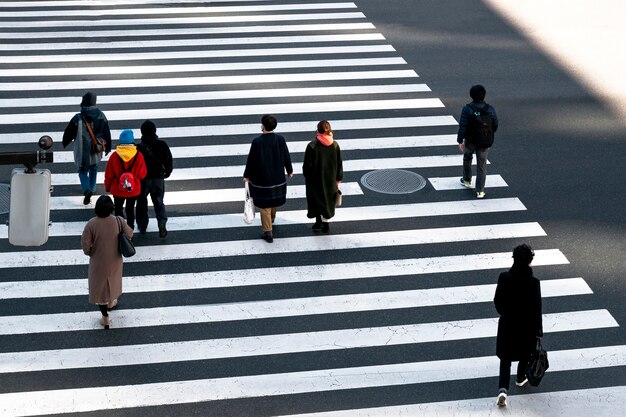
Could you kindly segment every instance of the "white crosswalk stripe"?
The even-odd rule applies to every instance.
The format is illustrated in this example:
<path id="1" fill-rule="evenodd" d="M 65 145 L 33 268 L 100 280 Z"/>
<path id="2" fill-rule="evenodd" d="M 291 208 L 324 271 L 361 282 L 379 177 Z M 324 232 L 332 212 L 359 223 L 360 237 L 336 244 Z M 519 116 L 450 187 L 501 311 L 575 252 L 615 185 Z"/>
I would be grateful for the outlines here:
<path id="1" fill-rule="evenodd" d="M 38 248 L 12 247 L 8 241 L 9 226 L 0 223 L 0 413 L 6 417 L 110 412 L 134 416 L 205 415 L 300 415 L 304 416 L 415 415 L 485 415 L 493 411 L 493 394 L 499 365 L 494 350 L 498 319 L 492 304 L 497 273 L 510 267 L 512 246 L 529 241 L 536 249 L 533 265 L 542 280 L 543 324 L 550 356 L 549 378 L 562 381 L 583 372 L 597 379 L 626 366 L 626 346 L 601 337 L 620 326 L 561 250 L 545 240 L 549 233 L 512 191 L 515 180 L 498 173 L 497 152 L 492 153 L 487 180 L 488 198 L 480 200 L 460 183 L 462 158 L 456 145 L 456 110 L 447 107 L 353 2 L 254 0 L 91 0 L 0 1 L 0 152 L 26 148 L 46 133 L 55 139 L 54 163 L 38 166 L 52 170 L 51 224 L 48 243 Z M 87 304 L 87 258 L 79 247 L 85 222 L 93 216 L 93 204 L 83 205 L 71 147 L 63 149 L 59 143 L 67 122 L 77 110 L 81 95 L 90 90 L 98 92 L 98 104 L 108 117 L 115 146 L 121 129 L 132 128 L 138 141 L 142 120 L 155 120 L 159 136 L 170 144 L 176 167 L 167 183 L 168 237 L 160 240 L 153 217 L 145 234 L 136 233 L 137 255 L 124 261 L 124 292 L 107 333 L 98 322 L 100 311 Z M 273 244 L 260 240 L 260 220 L 245 225 L 241 213 L 243 169 L 252 138 L 260 133 L 260 115 L 278 114 L 278 132 L 286 136 L 296 174 L 288 183 L 288 203 L 278 210 Z M 311 233 L 302 168 L 303 154 L 321 118 L 331 122 L 344 159 L 343 206 L 338 208 L 328 235 Z M 395 196 L 361 187 L 360 177 L 366 172 L 385 169 L 415 171 L 427 180 L 424 190 Z M 586 415 L 574 396 L 547 382 L 544 392 L 512 397 L 511 405 L 564 401 L 554 416 Z M 615 395 L 594 383 L 573 385 L 579 398 Z M 432 393 L 459 382 L 468 389 L 442 399 Z M 101 163 L 96 196 L 101 193 L 106 156 Z"/>

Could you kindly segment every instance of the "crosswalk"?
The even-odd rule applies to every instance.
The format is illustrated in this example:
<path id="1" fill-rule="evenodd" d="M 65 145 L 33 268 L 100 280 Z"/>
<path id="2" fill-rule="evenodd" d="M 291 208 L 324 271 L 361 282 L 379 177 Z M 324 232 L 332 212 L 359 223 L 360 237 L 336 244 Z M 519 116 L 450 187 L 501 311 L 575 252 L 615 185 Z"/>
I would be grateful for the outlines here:
<path id="1" fill-rule="evenodd" d="M 550 352 L 550 371 L 540 388 L 512 394 L 507 415 L 537 415 L 549 403 L 554 416 L 608 415 L 608 404 L 623 402 L 626 390 L 608 379 L 626 366 L 626 346 L 611 344 L 609 333 L 620 326 L 558 247 L 550 247 L 545 230 L 498 172 L 496 151 L 487 181 L 487 199 L 478 200 L 458 182 L 462 160 L 456 148 L 456 111 L 443 103 L 353 2 L 254 0 L 71 0 L 0 2 L 0 151 L 31 149 L 43 133 L 55 138 L 53 173 L 50 238 L 42 248 L 10 247 L 7 225 L 0 225 L 0 416 L 50 415 L 201 416 L 382 416 L 487 415 L 496 411 L 498 361 L 495 355 L 496 313 L 492 303 L 497 273 L 510 267 L 512 246 L 527 241 L 536 249 L 535 272 L 542 280 L 545 342 Z M 60 146 L 62 131 L 87 89 L 98 92 L 98 104 L 109 119 L 114 139 L 122 129 L 132 128 L 138 138 L 141 121 L 151 118 L 172 150 L 176 167 L 167 182 L 168 238 L 159 240 L 153 218 L 146 235 L 136 234 L 137 256 L 125 260 L 121 307 L 112 313 L 112 328 L 105 332 L 98 323 L 100 313 L 87 303 L 87 259 L 79 248 L 84 223 L 93 215 L 93 206 L 84 207 L 71 151 Z M 276 113 L 279 132 L 287 137 L 296 175 L 289 183 L 287 204 L 278 211 L 273 244 L 261 241 L 259 219 L 249 226 L 243 222 L 241 177 L 251 139 L 260 132 L 260 115 Z M 301 168 L 304 150 L 320 119 L 330 120 L 344 155 L 344 206 L 338 209 L 328 235 L 311 234 Z M 378 193 L 361 186 L 361 175 L 379 169 L 404 169 L 417 172 L 428 180 L 427 188 L 405 196 Z M 101 172 L 97 193 L 103 193 Z"/>

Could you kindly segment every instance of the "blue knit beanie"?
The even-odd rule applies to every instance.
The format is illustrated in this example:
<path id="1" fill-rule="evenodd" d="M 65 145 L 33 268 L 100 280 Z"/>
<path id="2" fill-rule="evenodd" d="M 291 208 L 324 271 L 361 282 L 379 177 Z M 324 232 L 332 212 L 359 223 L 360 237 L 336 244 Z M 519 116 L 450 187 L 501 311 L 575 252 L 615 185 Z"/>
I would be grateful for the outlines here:
<path id="1" fill-rule="evenodd" d="M 123 145 L 126 144 L 134 144 L 134 135 L 132 130 L 130 129 L 125 129 L 121 133 L 120 132 L 119 143 Z"/>

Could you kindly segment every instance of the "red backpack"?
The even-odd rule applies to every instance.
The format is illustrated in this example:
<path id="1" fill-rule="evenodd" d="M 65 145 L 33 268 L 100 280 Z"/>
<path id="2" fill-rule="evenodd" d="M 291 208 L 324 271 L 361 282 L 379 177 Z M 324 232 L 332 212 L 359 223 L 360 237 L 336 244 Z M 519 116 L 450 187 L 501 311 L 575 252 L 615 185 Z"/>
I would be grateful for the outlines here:
<path id="1" fill-rule="evenodd" d="M 132 169 L 136 160 L 137 156 L 133 157 L 132 162 L 128 170 L 125 169 L 124 162 L 118 153 L 118 156 L 120 159 L 123 172 L 119 178 L 119 190 L 125 190 L 129 193 L 131 193 L 139 187 L 141 186 L 137 181 L 133 173 L 132 174 Z"/>

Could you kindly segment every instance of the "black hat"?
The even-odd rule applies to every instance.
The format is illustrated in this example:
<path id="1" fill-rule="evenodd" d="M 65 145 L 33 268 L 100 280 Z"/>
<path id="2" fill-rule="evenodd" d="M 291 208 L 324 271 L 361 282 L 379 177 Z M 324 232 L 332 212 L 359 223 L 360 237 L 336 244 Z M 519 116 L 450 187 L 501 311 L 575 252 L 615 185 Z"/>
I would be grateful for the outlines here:
<path id="1" fill-rule="evenodd" d="M 152 136 L 156 134 L 156 128 L 155 124 L 151 121 L 150 120 L 146 120 L 146 121 L 142 123 L 140 130 L 141 130 L 142 136 Z"/>
<path id="2" fill-rule="evenodd" d="M 82 98 L 81 106 L 84 107 L 94 106 L 96 103 L 97 97 L 96 93 L 92 92 L 87 92 Z"/>

